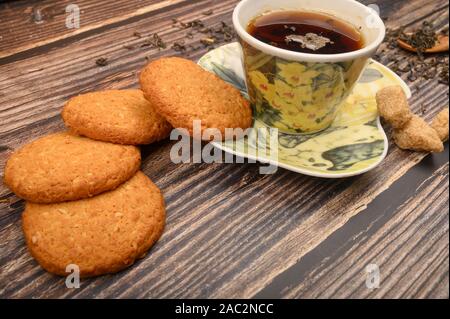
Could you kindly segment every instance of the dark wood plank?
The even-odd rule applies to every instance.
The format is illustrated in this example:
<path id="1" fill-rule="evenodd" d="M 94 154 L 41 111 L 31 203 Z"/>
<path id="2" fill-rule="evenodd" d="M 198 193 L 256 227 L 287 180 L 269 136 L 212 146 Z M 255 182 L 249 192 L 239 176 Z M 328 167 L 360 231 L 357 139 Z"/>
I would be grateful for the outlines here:
<path id="1" fill-rule="evenodd" d="M 335 281 L 330 280 L 321 295 L 342 298 L 361 297 L 408 298 L 427 297 L 431 290 L 436 292 L 435 287 L 448 272 L 445 268 L 446 260 L 448 265 L 448 224 L 448 201 L 445 196 L 448 191 L 448 162 L 432 178 L 432 182 L 421 188 L 398 210 L 389 223 L 380 229 L 370 238 L 363 238 L 352 247 L 349 252 L 337 261 L 333 270 L 343 275 L 337 276 Z M 380 273 L 383 278 L 379 289 L 369 290 L 365 285 L 366 274 L 363 268 L 370 263 L 376 263 L 380 268 Z M 443 298 L 449 298 L 447 286 L 438 294 Z M 310 292 L 302 291 L 307 294 Z"/>
<path id="2" fill-rule="evenodd" d="M 369 204 L 367 209 L 354 217 L 345 225 L 333 234 L 288 270 L 273 280 L 273 282 L 257 294 L 255 298 L 313 298 L 317 297 L 334 298 L 417 298 L 422 297 L 449 298 L 448 283 L 442 281 L 448 274 L 448 196 L 448 158 L 443 154 L 436 156 L 429 156 L 403 176 L 386 191 Z M 380 270 L 381 280 L 379 289 L 368 289 L 365 284 L 367 277 L 365 267 L 370 264 L 376 264 Z M 431 177 L 429 174 L 430 169 L 435 171 Z"/>
<path id="3" fill-rule="evenodd" d="M 20 228 L 20 214 L 24 204 L 0 184 L 0 201 L 0 297 L 252 297 L 293 266 L 356 216 L 425 158 L 426 154 L 399 151 L 393 144 L 386 160 L 379 168 L 363 176 L 335 181 L 311 178 L 280 169 L 274 176 L 258 175 L 258 165 L 192 164 L 176 165 L 170 162 L 168 154 L 172 143 L 167 141 L 143 148 L 143 169 L 162 189 L 166 197 L 168 213 L 167 228 L 164 235 L 148 256 L 133 267 L 119 274 L 83 281 L 81 289 L 67 290 L 63 279 L 52 276 L 41 269 L 26 251 Z M 59 113 L 64 102 L 73 95 L 97 89 L 137 87 L 137 72 L 149 59 L 177 54 L 170 46 L 176 41 L 185 40 L 187 44 L 198 45 L 202 35 L 187 40 L 184 33 L 172 27 L 172 18 L 190 21 L 201 17 L 208 26 L 217 26 L 223 21 L 230 23 L 231 12 L 238 0 L 220 1 L 195 1 L 144 14 L 124 23 L 103 26 L 95 31 L 67 37 L 60 47 L 58 40 L 41 45 L 39 51 L 26 51 L 0 61 L 0 171 L 12 149 L 41 135 L 63 129 Z M 448 16 L 448 4 L 444 1 L 409 1 L 379 1 L 384 14 L 396 18 L 387 20 L 390 25 L 415 24 L 422 17 Z M 417 112 L 427 103 L 425 115 L 428 120 L 447 104 L 448 88 L 432 80 L 418 80 L 411 106 Z M 158 32 L 168 45 L 166 50 L 139 48 L 130 51 L 122 46 L 131 44 L 139 46 L 142 40 L 132 36 L 135 30 L 146 36 Z M 407 295 L 419 295 L 421 291 L 441 297 L 442 285 L 429 292 L 429 286 L 418 285 L 411 288 Z M 437 282 L 449 265 L 438 263 L 431 278 Z M 94 64 L 97 57 L 107 57 L 111 64 L 101 69 Z M 192 52 L 189 57 L 195 60 L 207 51 L 203 49 Z M 201 14 L 205 7 L 212 8 L 215 14 L 206 17 Z M 433 185 L 440 175 L 436 175 L 423 185 Z M 301 290 L 286 290 L 286 294 L 301 295 Z M 437 247 L 445 248 L 445 242 L 438 242 Z"/>

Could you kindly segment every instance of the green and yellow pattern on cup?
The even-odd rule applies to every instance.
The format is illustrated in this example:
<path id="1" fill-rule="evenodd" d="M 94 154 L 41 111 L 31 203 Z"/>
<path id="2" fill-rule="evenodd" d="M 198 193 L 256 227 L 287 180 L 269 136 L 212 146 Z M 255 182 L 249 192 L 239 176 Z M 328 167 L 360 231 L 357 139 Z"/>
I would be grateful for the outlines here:
<path id="1" fill-rule="evenodd" d="M 328 128 L 334 120 L 341 104 L 351 92 L 357 80 L 367 63 L 368 59 L 358 59 L 347 62 L 335 63 L 294 62 L 266 54 L 242 42 L 244 61 L 244 67 L 246 71 L 249 97 L 255 112 L 255 118 L 269 126 L 278 128 L 282 132 L 294 134 L 311 134 Z"/>
<path id="2" fill-rule="evenodd" d="M 352 176 L 364 173 L 374 168 L 381 163 L 387 152 L 388 144 L 386 135 L 380 124 L 376 104 L 375 95 L 378 90 L 389 85 L 401 85 L 408 96 L 412 95 L 409 88 L 402 80 L 386 67 L 374 61 L 370 61 L 362 76 L 351 93 L 338 109 L 336 116 L 330 127 L 317 133 L 305 135 L 299 134 L 286 134 L 279 132 L 278 137 L 278 158 L 275 164 L 286 169 L 307 175 L 331 178 L 338 178 Z M 248 97 L 245 83 L 241 49 L 239 43 L 233 43 L 219 48 L 210 52 L 200 59 L 199 64 L 207 70 L 214 73 L 240 90 L 244 96 Z M 267 142 L 259 139 L 253 134 L 256 128 L 267 127 L 261 120 L 255 119 L 252 130 L 248 137 L 237 141 L 215 142 L 214 146 L 227 152 L 246 158 L 255 159 L 262 162 L 272 161 L 267 155 L 271 150 L 264 150 L 262 154 L 257 153 L 262 143 L 269 149 Z"/>

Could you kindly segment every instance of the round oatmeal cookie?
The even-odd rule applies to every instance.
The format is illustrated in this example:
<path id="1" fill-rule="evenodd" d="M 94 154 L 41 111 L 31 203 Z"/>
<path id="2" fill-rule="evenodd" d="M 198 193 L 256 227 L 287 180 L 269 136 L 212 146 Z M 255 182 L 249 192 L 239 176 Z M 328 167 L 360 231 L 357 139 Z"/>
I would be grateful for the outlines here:
<path id="1" fill-rule="evenodd" d="M 5 184 L 18 196 L 29 201 L 39 203 L 54 203 L 91 197 L 100 193 L 114 189 L 134 175 L 140 166 L 141 159 L 139 149 L 134 146 L 126 146 L 92 140 L 88 138 L 78 136 L 68 132 L 61 132 L 44 137 L 26 145 L 12 154 L 6 164 L 4 175 Z"/>
<path id="2" fill-rule="evenodd" d="M 225 136 L 225 128 L 237 128 L 248 129 L 252 124 L 252 111 L 248 101 L 242 96 L 239 90 L 224 81 L 214 74 L 206 71 L 192 61 L 180 58 L 173 57 L 159 59 L 148 64 L 141 73 L 140 78 L 141 88 L 144 92 L 145 96 L 157 110 L 160 114 L 164 116 L 173 127 L 186 129 L 193 135 L 193 120 L 201 120 L 201 130 L 212 128 L 219 129 L 224 139 Z M 210 141 L 210 137 L 202 138 Z"/>
<path id="3" fill-rule="evenodd" d="M 89 277 L 118 272 L 134 263 L 136 259 L 144 257 L 147 251 L 161 237 L 165 223 L 165 208 L 163 196 L 157 186 L 146 176 L 142 172 L 138 172 L 134 177 L 114 190 L 88 199 L 57 204 L 43 204 L 27 203 L 22 218 L 22 225 L 27 245 L 31 254 L 45 270 L 58 275 L 66 276 L 66 266 L 71 265 L 78 265 L 81 277 Z"/>
<path id="4" fill-rule="evenodd" d="M 74 97 L 67 102 L 63 110 L 62 115 L 65 124 L 73 131 L 78 134 L 94 139 L 109 142 L 128 145 L 148 144 L 162 140 L 168 137 L 172 128 L 168 122 L 160 115 L 156 111 L 150 103 L 145 99 L 141 90 L 129 89 L 131 90 L 111 90 L 88 93 Z"/>

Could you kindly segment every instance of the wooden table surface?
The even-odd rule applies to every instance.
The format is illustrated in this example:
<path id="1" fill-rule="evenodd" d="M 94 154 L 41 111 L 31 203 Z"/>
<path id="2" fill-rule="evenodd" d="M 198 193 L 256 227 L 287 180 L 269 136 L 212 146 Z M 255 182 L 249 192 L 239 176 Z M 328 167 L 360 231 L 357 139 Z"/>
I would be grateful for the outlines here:
<path id="1" fill-rule="evenodd" d="M 172 164 L 169 158 L 170 147 L 175 142 L 166 141 L 142 148 L 144 172 L 163 190 L 167 204 L 167 226 L 163 237 L 145 258 L 132 267 L 118 274 L 83 280 L 79 289 L 66 289 L 63 279 L 44 272 L 27 252 L 21 229 L 21 213 L 25 204 L 0 184 L 0 298 L 106 298 L 111 297 L 136 298 L 263 298 L 267 297 L 286 298 L 449 298 L 449 156 L 447 143 L 445 153 L 432 155 L 399 150 L 391 141 L 389 154 L 381 166 L 361 176 L 338 180 L 312 178 L 281 169 L 275 175 L 259 175 L 257 164 Z M 196 60 L 208 50 L 199 44 L 202 36 L 186 37 L 186 31 L 173 26 L 173 18 L 186 22 L 201 18 L 206 26 L 217 26 L 223 21 L 230 24 L 232 11 L 238 0 L 119 0 L 113 1 L 79 0 L 75 1 L 46 0 L 42 1 L 12 1 L 0 4 L 0 172 L 13 149 L 40 136 L 63 129 L 60 111 L 66 99 L 84 92 L 104 89 L 137 87 L 137 74 L 147 61 L 163 56 L 182 55 Z M 363 3 L 377 3 L 388 27 L 418 26 L 425 18 L 441 26 L 448 24 L 448 0 L 370 0 Z M 404 76 L 413 91 L 412 108 L 429 120 L 448 104 L 448 85 L 438 84 L 437 80 L 418 79 L 413 83 Z M 67 29 L 65 7 L 75 2 L 82 11 L 80 29 Z M 381 281 L 379 289 L 368 289 L 366 283 L 368 264 L 376 264 L 380 271 Z M 157 32 L 167 44 L 166 50 L 142 45 L 147 37 Z M 171 44 L 181 40 L 194 45 L 185 53 L 174 50 Z M 381 56 L 381 62 L 393 66 L 386 57 L 399 53 L 388 48 Z M 97 66 L 95 61 L 102 57 L 109 59 L 106 67 Z"/>

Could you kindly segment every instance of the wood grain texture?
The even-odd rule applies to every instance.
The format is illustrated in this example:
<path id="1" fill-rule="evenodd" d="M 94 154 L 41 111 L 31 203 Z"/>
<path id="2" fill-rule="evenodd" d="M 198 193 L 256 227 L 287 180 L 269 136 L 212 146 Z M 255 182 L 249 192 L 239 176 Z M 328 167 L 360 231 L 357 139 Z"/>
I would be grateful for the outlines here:
<path id="1" fill-rule="evenodd" d="M 332 265 L 328 264 L 326 269 L 316 268 L 315 274 L 326 273 L 328 278 L 321 278 L 321 283 L 316 282 L 317 277 L 310 281 L 306 280 L 307 285 L 292 290 L 286 297 L 314 297 L 318 295 L 322 297 L 347 298 L 357 297 L 368 298 L 408 298 L 427 297 L 435 288 L 448 273 L 448 231 L 448 214 L 444 213 L 450 209 L 445 194 L 448 190 L 448 163 L 437 171 L 400 207 L 396 211 L 389 221 L 379 229 L 368 237 L 361 234 L 345 254 L 333 261 Z M 367 289 L 365 282 L 367 275 L 365 267 L 370 264 L 376 264 L 380 269 L 381 281 L 379 289 Z M 445 292 L 444 288 L 441 293 Z"/>
<path id="2" fill-rule="evenodd" d="M 67 28 L 66 21 L 68 14 L 65 8 L 73 2 L 63 1 L 45 0 L 47 1 L 19 1 L 0 4 L 0 12 L 10 18 L 0 20 L 0 29 L 3 30 L 0 45 L 0 58 L 6 57 L 19 52 L 35 48 L 103 27 L 123 22 L 147 13 L 169 8 L 186 1 L 180 0 L 168 0 L 146 1 L 137 0 L 127 1 L 106 1 L 84 0 L 75 2 L 80 11 L 80 28 Z M 43 19 L 36 23 L 36 11 L 40 14 Z"/>
<path id="3" fill-rule="evenodd" d="M 282 169 L 270 176 L 259 175 L 256 164 L 191 164 L 175 165 L 169 160 L 170 140 L 143 148 L 143 170 L 164 191 L 168 213 L 167 228 L 162 238 L 146 257 L 133 267 L 121 273 L 82 281 L 82 288 L 75 290 L 66 289 L 63 279 L 50 275 L 40 268 L 27 252 L 20 228 L 20 219 L 23 203 L 0 184 L 0 297 L 91 297 L 188 298 L 207 297 L 258 297 L 274 290 L 267 290 L 281 282 L 277 297 L 423 297 L 448 298 L 448 234 L 448 215 L 444 210 L 448 205 L 448 143 L 446 153 L 437 156 L 401 151 L 392 144 L 387 158 L 380 167 L 362 176 L 339 180 L 327 180 L 303 176 Z M 59 113 L 65 101 L 72 96 L 92 90 L 137 87 L 137 74 L 149 59 L 179 54 L 171 48 L 174 42 L 184 40 L 186 45 L 198 46 L 203 35 L 199 34 L 190 39 L 186 38 L 186 32 L 173 27 L 172 18 L 187 21 L 201 18 L 207 26 L 219 26 L 222 20 L 230 24 L 232 10 L 238 1 L 185 1 L 170 4 L 166 1 L 117 1 L 117 8 L 104 7 L 104 20 L 97 11 L 85 18 L 87 30 L 74 35 L 54 26 L 55 33 L 37 33 L 32 51 L 20 44 L 20 36 L 31 32 L 27 23 L 16 33 L 19 40 L 7 42 L 17 51 L 0 60 L 0 171 L 12 150 L 37 137 L 63 129 Z M 416 25 L 426 16 L 445 22 L 448 15 L 448 3 L 442 0 L 416 1 L 379 1 L 383 16 L 389 17 L 388 26 Z M 427 104 L 425 115 L 428 121 L 448 103 L 448 88 L 432 80 L 417 80 L 413 85 L 414 97 L 411 102 L 414 111 L 419 112 Z M 375 258 L 383 270 L 383 287 L 370 293 L 361 284 L 365 264 Z M 305 266 L 312 255 L 324 253 L 323 259 L 315 259 L 313 268 L 292 284 L 286 284 L 282 276 Z M 417 186 L 401 201 L 396 201 L 395 186 L 411 173 Z M 169 46 L 164 50 L 140 46 L 145 39 L 156 31 Z M 380 197 L 386 204 L 386 218 L 370 211 L 371 206 Z M 343 237 L 337 253 L 327 250 L 327 239 L 338 235 Z M 366 214 L 369 232 L 352 222 Z M 205 48 L 190 52 L 188 57 L 195 60 L 205 53 Z M 95 60 L 100 57 L 109 58 L 107 67 L 96 67 Z M 29 7 L 29 2 L 20 1 L 14 4 L 19 12 Z M 14 10 L 8 13 L 7 23 L 21 19 Z M 98 1 L 84 0 L 80 2 L 95 6 Z M 383 223 L 375 229 L 369 226 L 382 219 Z M 201 13 L 210 8 L 214 14 L 206 16 Z M 399 257 L 405 259 L 403 266 L 397 264 Z M 57 0 L 54 4 L 61 7 L 65 2 Z M 138 30 L 143 38 L 132 36 Z M 129 50 L 123 46 L 133 45 L 135 49 Z M 391 238 L 400 238 L 398 244 Z M 350 267 L 355 260 L 361 261 Z M 421 166 L 431 160 L 432 164 Z"/>
<path id="4" fill-rule="evenodd" d="M 436 156 L 428 157 L 395 182 L 393 186 L 370 203 L 367 209 L 353 218 L 344 226 L 320 244 L 318 248 L 307 255 L 299 262 L 273 280 L 274 281 L 257 294 L 257 298 L 313 298 L 317 297 L 334 298 L 406 298 L 429 297 L 432 292 L 445 297 L 445 283 L 440 280 L 449 273 L 445 266 L 449 251 L 445 248 L 448 243 L 448 200 L 445 195 L 448 190 L 448 159 L 443 154 Z M 370 264 L 375 264 L 380 268 L 381 280 L 380 289 L 368 289 L 365 284 L 367 276 L 365 267 Z M 429 258 L 428 254 L 437 254 L 444 258 L 434 260 Z M 427 175 L 430 168 L 436 170 L 432 176 Z M 421 292 L 410 288 L 421 286 Z M 444 286 L 441 290 L 435 287 L 440 284 Z M 390 192 L 397 195 L 393 198 Z"/>

